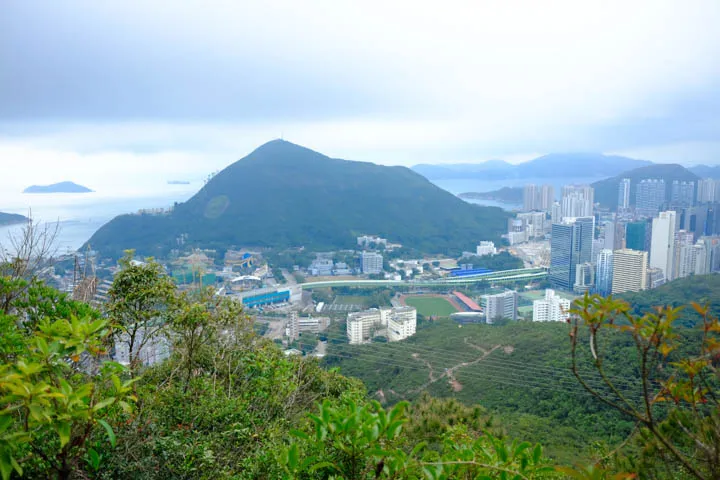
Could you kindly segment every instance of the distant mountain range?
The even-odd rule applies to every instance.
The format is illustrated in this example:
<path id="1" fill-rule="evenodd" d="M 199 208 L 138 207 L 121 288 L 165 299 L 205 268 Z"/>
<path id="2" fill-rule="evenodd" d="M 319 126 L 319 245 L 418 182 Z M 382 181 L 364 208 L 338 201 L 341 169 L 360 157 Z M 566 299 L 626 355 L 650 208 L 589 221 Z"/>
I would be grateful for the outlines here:
<path id="1" fill-rule="evenodd" d="M 707 178 L 720 179 L 720 166 L 715 166 L 700 165 L 688 168 L 689 171 L 702 178 Z"/>
<path id="2" fill-rule="evenodd" d="M 23 193 L 41 194 L 42 193 L 88 193 L 93 192 L 93 190 L 69 181 L 57 183 L 50 185 L 34 185 L 26 188 Z"/>
<path id="3" fill-rule="evenodd" d="M 643 167 L 624 172 L 614 177 L 599 181 L 592 184 L 592 186 L 595 190 L 594 197 L 596 203 L 600 203 L 601 206 L 613 209 L 617 209 L 618 197 L 618 188 L 620 180 L 624 178 L 631 178 L 630 204 L 634 206 L 636 198 L 636 189 L 638 182 L 644 179 L 664 179 L 666 184 L 667 194 L 669 198 L 672 181 L 676 180 L 681 181 L 697 181 L 700 177 L 681 165 L 673 164 L 655 164 Z"/>
<path id="4" fill-rule="evenodd" d="M 29 219 L 23 215 L 13 214 L 6 213 L 0 212 L 0 226 L 4 226 L 23 223 L 27 222 Z"/>
<path id="5" fill-rule="evenodd" d="M 262 146 L 217 174 L 192 198 L 165 215 L 125 215 L 117 217 L 100 229 L 88 243 L 106 256 L 120 256 L 125 249 L 136 249 L 139 254 L 163 256 L 178 245 L 177 239 L 183 236 L 186 246 L 226 249 L 235 246 L 282 248 L 303 246 L 312 250 L 356 247 L 356 235 L 377 234 L 408 247 L 435 253 L 456 253 L 473 248 L 479 240 L 500 240 L 509 214 L 498 208 L 472 205 L 439 188 L 408 168 L 380 166 L 370 163 L 334 159 L 300 146 L 276 139 Z"/>
<path id="6" fill-rule="evenodd" d="M 430 180 L 455 179 L 459 178 L 470 179 L 497 180 L 531 178 L 539 178 L 602 177 L 613 176 L 625 171 L 652 164 L 652 162 L 625 157 L 590 153 L 560 153 L 547 155 L 522 163 L 513 165 L 500 160 L 495 160 L 474 164 L 454 164 L 442 165 L 420 164 L 411 168 Z"/>

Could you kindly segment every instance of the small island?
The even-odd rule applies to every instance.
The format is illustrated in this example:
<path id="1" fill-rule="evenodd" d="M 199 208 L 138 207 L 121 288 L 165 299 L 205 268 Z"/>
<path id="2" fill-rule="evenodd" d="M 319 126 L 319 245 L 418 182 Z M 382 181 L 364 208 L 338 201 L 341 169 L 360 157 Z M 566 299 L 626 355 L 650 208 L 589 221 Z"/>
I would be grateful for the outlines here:
<path id="1" fill-rule="evenodd" d="M 0 212 L 0 226 L 6 226 L 24 223 L 30 220 L 23 215 L 13 214 L 6 213 Z"/>
<path id="2" fill-rule="evenodd" d="M 22 193 L 38 194 L 51 193 L 89 193 L 94 191 L 81 185 L 68 181 L 57 183 L 50 185 L 34 185 L 27 188 Z"/>

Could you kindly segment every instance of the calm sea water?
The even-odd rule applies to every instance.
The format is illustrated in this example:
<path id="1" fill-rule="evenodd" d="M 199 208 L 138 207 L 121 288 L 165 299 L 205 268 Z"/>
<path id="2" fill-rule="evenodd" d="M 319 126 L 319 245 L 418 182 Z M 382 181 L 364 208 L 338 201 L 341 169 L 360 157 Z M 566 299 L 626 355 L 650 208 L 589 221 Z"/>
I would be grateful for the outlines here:
<path id="1" fill-rule="evenodd" d="M 79 194 L 22 194 L 7 192 L 0 192 L 0 212 L 15 213 L 30 216 L 36 221 L 43 223 L 59 223 L 59 232 L 57 242 L 58 253 L 66 253 L 78 249 L 103 225 L 118 215 L 136 212 L 141 209 L 170 207 L 176 202 L 182 202 L 190 198 L 200 187 L 199 185 L 166 185 L 152 192 L 145 192 L 133 195 L 109 195 L 98 192 Z M 9 235 L 16 235 L 23 226 L 15 225 L 7 227 L 0 227 L 0 245 L 7 245 Z"/>

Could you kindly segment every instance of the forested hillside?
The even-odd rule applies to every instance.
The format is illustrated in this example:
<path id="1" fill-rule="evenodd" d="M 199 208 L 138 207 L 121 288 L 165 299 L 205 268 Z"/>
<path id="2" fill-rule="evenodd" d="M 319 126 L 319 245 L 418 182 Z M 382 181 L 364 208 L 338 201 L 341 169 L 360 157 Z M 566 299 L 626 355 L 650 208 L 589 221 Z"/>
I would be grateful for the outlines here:
<path id="1" fill-rule="evenodd" d="M 226 249 L 232 246 L 273 247 L 305 247 L 311 250 L 327 250 L 356 247 L 356 236 L 364 234 L 376 234 L 407 247 L 422 251 L 457 255 L 474 247 L 479 239 L 500 241 L 509 214 L 498 208 L 472 205 L 437 187 L 418 174 L 404 167 L 390 167 L 361 162 L 334 159 L 286 141 L 276 140 L 262 146 L 217 174 L 191 199 L 179 205 L 169 215 L 126 215 L 118 217 L 101 228 L 88 243 L 108 256 L 120 256 L 125 249 L 132 248 L 143 254 L 164 258 L 182 234 L 186 246 Z"/>

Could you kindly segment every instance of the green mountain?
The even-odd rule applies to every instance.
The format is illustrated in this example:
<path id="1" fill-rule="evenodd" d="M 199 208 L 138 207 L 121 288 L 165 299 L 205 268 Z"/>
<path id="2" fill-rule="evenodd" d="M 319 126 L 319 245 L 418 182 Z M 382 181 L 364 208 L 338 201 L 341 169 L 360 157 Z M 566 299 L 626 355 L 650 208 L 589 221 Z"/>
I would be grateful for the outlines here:
<path id="1" fill-rule="evenodd" d="M 3 226 L 17 224 L 27 222 L 28 218 L 24 216 L 16 214 L 12 214 L 0 212 L 0 226 Z"/>
<path id="2" fill-rule="evenodd" d="M 455 253 L 472 248 L 480 238 L 499 241 L 509 215 L 500 209 L 468 204 L 436 186 L 408 168 L 380 166 L 370 163 L 333 159 L 303 147 L 281 140 L 275 140 L 262 146 L 217 174 L 192 198 L 165 215 L 122 215 L 104 226 L 88 241 L 92 247 L 109 256 L 119 256 L 123 250 L 133 248 L 140 254 L 162 256 L 177 245 L 177 239 L 184 234 L 185 245 L 222 249 L 232 246 L 277 247 L 305 246 L 310 249 L 330 249 L 356 246 L 356 236 L 364 233 L 377 234 L 409 247 L 429 252 Z"/>
<path id="3" fill-rule="evenodd" d="M 617 207 L 618 193 L 618 186 L 621 179 L 626 178 L 631 178 L 631 184 L 630 201 L 631 205 L 635 204 L 637 184 L 644 179 L 664 179 L 666 184 L 667 192 L 667 198 L 669 198 L 672 181 L 676 180 L 681 181 L 698 181 L 698 176 L 682 166 L 677 164 L 655 164 L 624 172 L 614 177 L 606 179 L 593 183 L 592 186 L 595 190 L 595 202 L 600 203 L 601 206 L 615 210 Z"/>
<path id="4" fill-rule="evenodd" d="M 66 181 L 64 182 L 57 183 L 50 185 L 34 185 L 26 188 L 23 193 L 41 194 L 42 193 L 89 193 L 94 191 L 84 186 L 72 182 Z"/>
<path id="5" fill-rule="evenodd" d="M 413 166 L 412 169 L 426 177 L 435 180 L 443 179 L 472 178 L 488 180 L 497 180 L 531 178 L 542 178 L 599 177 L 615 175 L 621 172 L 635 168 L 650 165 L 649 161 L 633 159 L 626 157 L 593 153 L 553 153 L 522 163 L 514 165 L 497 160 L 473 164 L 453 164 L 439 165 L 421 164 Z"/>

